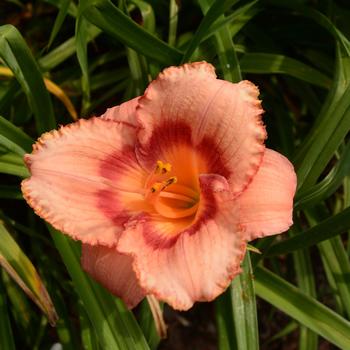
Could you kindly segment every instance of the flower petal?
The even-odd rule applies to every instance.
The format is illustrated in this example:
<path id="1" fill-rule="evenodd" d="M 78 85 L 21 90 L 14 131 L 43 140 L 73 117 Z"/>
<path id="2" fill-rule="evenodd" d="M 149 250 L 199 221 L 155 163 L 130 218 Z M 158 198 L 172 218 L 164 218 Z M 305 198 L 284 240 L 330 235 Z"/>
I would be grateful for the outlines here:
<path id="1" fill-rule="evenodd" d="M 114 245 L 124 224 L 130 216 L 144 209 L 143 195 L 138 193 L 144 184 L 145 175 L 136 161 L 134 153 L 135 129 L 128 125 L 98 118 L 93 118 L 68 125 L 59 130 L 44 134 L 33 147 L 33 153 L 25 156 L 26 163 L 31 173 L 31 177 L 22 182 L 22 191 L 28 203 L 33 207 L 37 214 L 46 220 L 58 229 L 85 243 L 96 244 Z"/>
<path id="2" fill-rule="evenodd" d="M 138 105 L 139 99 L 139 97 L 137 97 L 133 99 L 116 106 L 107 109 L 106 112 L 100 117 L 103 119 L 111 120 L 119 122 L 124 122 L 129 124 L 135 127 L 139 125 L 138 124 L 136 118 L 136 109 Z"/>
<path id="3" fill-rule="evenodd" d="M 266 149 L 262 164 L 252 182 L 237 200 L 239 201 L 241 212 L 241 224 L 245 227 L 248 237 L 248 241 L 260 237 L 276 234 L 286 231 L 293 223 L 292 215 L 293 205 L 293 199 L 296 188 L 296 175 L 292 164 L 282 155 L 270 149 Z"/>
<path id="4" fill-rule="evenodd" d="M 118 253 L 115 248 L 110 248 L 99 245 L 95 246 L 87 244 L 83 244 L 81 262 L 83 269 L 87 272 L 97 281 L 115 295 L 121 298 L 129 308 L 133 308 L 143 299 L 145 295 L 138 283 L 135 273 L 132 267 L 132 257 Z"/>
<path id="5" fill-rule="evenodd" d="M 225 290 L 234 276 L 240 272 L 240 264 L 245 251 L 245 240 L 238 224 L 239 213 L 237 209 L 227 182 L 224 178 L 218 175 L 202 175 L 200 179 L 201 193 L 201 202 L 196 218 L 193 224 L 176 235 L 169 234 L 168 220 L 162 225 L 153 221 L 151 217 L 147 216 L 140 220 L 128 223 L 126 231 L 122 234 L 117 246 L 117 250 L 123 253 L 130 254 L 134 259 L 134 267 L 141 286 L 148 294 L 153 294 L 159 299 L 165 301 L 175 309 L 186 310 L 190 308 L 195 301 L 211 301 Z"/>
<path id="6" fill-rule="evenodd" d="M 199 173 L 216 173 L 227 178 L 234 193 L 238 194 L 248 185 L 260 165 L 264 150 L 263 142 L 266 137 L 266 132 L 261 120 L 262 109 L 258 97 L 259 91 L 252 83 L 245 81 L 235 84 L 225 81 L 216 79 L 213 66 L 205 62 L 197 62 L 177 67 L 171 67 L 165 70 L 150 84 L 145 93 L 140 99 L 136 114 L 141 127 L 138 137 L 140 144 L 138 149 L 139 158 L 144 166 L 148 168 L 152 167 L 157 159 L 164 161 L 168 153 L 167 149 L 174 149 L 180 145 L 183 147 L 188 146 L 206 157 L 207 165 L 203 168 L 199 169 Z"/>

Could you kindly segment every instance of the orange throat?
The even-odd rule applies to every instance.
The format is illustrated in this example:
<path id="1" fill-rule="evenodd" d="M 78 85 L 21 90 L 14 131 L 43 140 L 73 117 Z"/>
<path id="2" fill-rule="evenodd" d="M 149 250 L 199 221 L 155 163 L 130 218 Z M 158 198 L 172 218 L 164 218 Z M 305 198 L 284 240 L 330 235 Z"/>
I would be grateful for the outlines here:
<path id="1" fill-rule="evenodd" d="M 148 177 L 145 184 L 145 199 L 148 203 L 152 204 L 157 213 L 164 217 L 173 219 L 190 217 L 196 214 L 199 204 L 200 195 L 197 191 L 183 184 L 179 183 L 177 176 L 172 176 L 172 167 L 170 163 L 164 163 L 158 159 L 155 169 Z"/>

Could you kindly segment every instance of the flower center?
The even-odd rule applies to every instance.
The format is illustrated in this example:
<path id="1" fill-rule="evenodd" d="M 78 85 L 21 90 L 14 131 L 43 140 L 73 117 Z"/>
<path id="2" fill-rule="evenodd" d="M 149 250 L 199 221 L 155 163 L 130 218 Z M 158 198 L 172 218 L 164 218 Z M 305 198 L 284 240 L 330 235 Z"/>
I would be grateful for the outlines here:
<path id="1" fill-rule="evenodd" d="M 154 209 L 161 215 L 165 217 L 174 219 L 179 218 L 183 218 L 191 216 L 195 214 L 199 205 L 199 194 L 191 188 L 178 182 L 177 176 L 172 176 L 172 167 L 170 163 L 163 163 L 162 161 L 158 160 L 156 164 L 155 169 L 147 178 L 145 186 L 145 200 L 153 205 Z"/>

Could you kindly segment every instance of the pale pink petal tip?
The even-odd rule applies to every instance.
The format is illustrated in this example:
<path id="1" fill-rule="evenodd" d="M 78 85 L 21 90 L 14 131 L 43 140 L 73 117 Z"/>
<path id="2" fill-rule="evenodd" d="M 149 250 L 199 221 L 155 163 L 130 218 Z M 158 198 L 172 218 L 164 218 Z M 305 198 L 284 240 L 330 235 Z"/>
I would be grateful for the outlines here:
<path id="1" fill-rule="evenodd" d="M 246 229 L 248 241 L 260 237 L 268 236 L 286 231 L 293 223 L 293 200 L 296 188 L 297 180 L 293 165 L 281 154 L 269 149 L 266 149 L 262 164 L 252 182 L 238 199 L 241 211 L 241 223 Z"/>
<path id="2" fill-rule="evenodd" d="M 123 255 L 117 252 L 114 248 L 110 248 L 99 245 L 93 246 L 87 244 L 83 244 L 81 262 L 83 269 L 91 275 L 94 279 L 100 283 L 112 293 L 120 298 L 124 301 L 128 308 L 134 308 L 145 296 L 145 294 L 139 285 L 135 274 L 132 268 L 132 258 L 129 256 Z"/>
<path id="3" fill-rule="evenodd" d="M 135 113 L 137 108 L 140 97 L 137 97 L 130 100 L 121 104 L 107 109 L 105 113 L 101 116 L 102 119 L 113 120 L 111 121 L 122 122 L 127 123 L 136 127 L 138 126 L 137 124 L 136 117 Z"/>
<path id="4" fill-rule="evenodd" d="M 202 190 L 200 207 L 194 223 L 179 234 L 175 239 L 167 232 L 168 228 L 167 222 L 162 225 L 147 218 L 129 225 L 128 229 L 123 233 L 118 243 L 118 251 L 132 255 L 134 259 L 134 268 L 140 284 L 144 290 L 178 310 L 187 310 L 192 307 L 194 302 L 201 301 L 212 301 L 226 289 L 234 276 L 240 272 L 240 264 L 245 252 L 246 243 L 238 223 L 238 211 L 234 203 L 227 181 L 219 175 L 203 175 L 200 180 Z M 169 246 L 157 244 L 162 241 L 154 239 L 156 235 L 163 237 L 168 234 Z"/>

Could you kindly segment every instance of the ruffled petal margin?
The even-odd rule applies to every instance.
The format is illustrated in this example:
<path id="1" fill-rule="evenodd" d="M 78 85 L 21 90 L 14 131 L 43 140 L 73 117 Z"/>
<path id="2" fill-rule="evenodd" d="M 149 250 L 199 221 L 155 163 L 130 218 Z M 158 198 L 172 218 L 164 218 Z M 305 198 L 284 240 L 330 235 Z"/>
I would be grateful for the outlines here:
<path id="1" fill-rule="evenodd" d="M 115 245 L 124 224 L 130 216 L 143 210 L 144 202 L 142 194 L 138 193 L 143 186 L 146 176 L 139 166 L 134 154 L 135 134 L 135 128 L 128 125 L 98 118 L 92 118 L 68 125 L 43 135 L 33 147 L 33 153 L 25 155 L 25 161 L 31 173 L 31 177 L 22 182 L 22 192 L 28 203 L 32 206 L 36 213 L 58 229 L 74 238 L 90 244 L 103 244 L 109 246 Z"/>
<path id="2" fill-rule="evenodd" d="M 133 99 L 116 106 L 107 109 L 106 111 L 100 118 L 119 122 L 123 122 L 131 125 L 138 128 L 138 124 L 136 118 L 136 109 L 138 105 L 139 101 L 139 97 L 137 97 Z"/>
<path id="3" fill-rule="evenodd" d="M 159 245 L 157 240 L 153 239 L 156 230 L 160 230 L 160 225 L 153 225 L 151 217 L 146 217 L 142 220 L 137 220 L 129 222 L 118 243 L 117 250 L 123 253 L 131 255 L 134 259 L 134 269 L 141 286 L 148 294 L 152 294 L 157 298 L 170 304 L 174 309 L 187 310 L 197 301 L 211 301 L 225 290 L 234 276 L 240 272 L 240 264 L 245 252 L 245 240 L 238 224 L 239 214 L 226 180 L 218 175 L 201 175 L 200 179 L 201 193 L 201 203 L 194 223 L 175 237 L 169 237 L 169 244 L 164 244 Z M 158 236 L 163 236 L 161 231 Z"/>
<path id="4" fill-rule="evenodd" d="M 82 244 L 82 250 L 81 263 L 84 270 L 90 274 L 94 279 L 100 283 L 112 293 L 122 299 L 129 308 L 134 307 L 146 296 L 138 283 L 135 273 L 132 267 L 132 257 L 118 253 L 115 248 L 110 248 L 99 245 L 94 246 L 87 244 Z"/>
<path id="5" fill-rule="evenodd" d="M 257 173 L 252 182 L 237 200 L 240 204 L 241 216 L 241 223 L 246 231 L 248 241 L 261 237 L 272 235 L 286 231 L 293 223 L 293 198 L 295 193 L 297 180 L 293 165 L 289 161 L 289 160 L 279 153 L 269 149 L 266 149 L 262 163 Z"/>
<path id="6" fill-rule="evenodd" d="M 136 111 L 136 115 L 141 127 L 138 137 L 140 143 L 138 148 L 140 160 L 145 167 L 151 168 L 156 160 L 169 161 L 165 158 L 167 153 L 166 149 L 174 148 L 176 144 L 188 144 L 207 159 L 207 164 L 199 169 L 199 173 L 210 173 L 222 175 L 227 178 L 233 193 L 238 194 L 245 189 L 259 168 L 265 148 L 263 143 L 266 137 L 266 132 L 261 119 L 262 111 L 261 104 L 258 98 L 259 92 L 256 86 L 247 81 L 234 84 L 216 78 L 213 66 L 205 62 L 196 62 L 166 69 L 150 84 L 145 93 L 139 100 L 139 105 Z"/>

